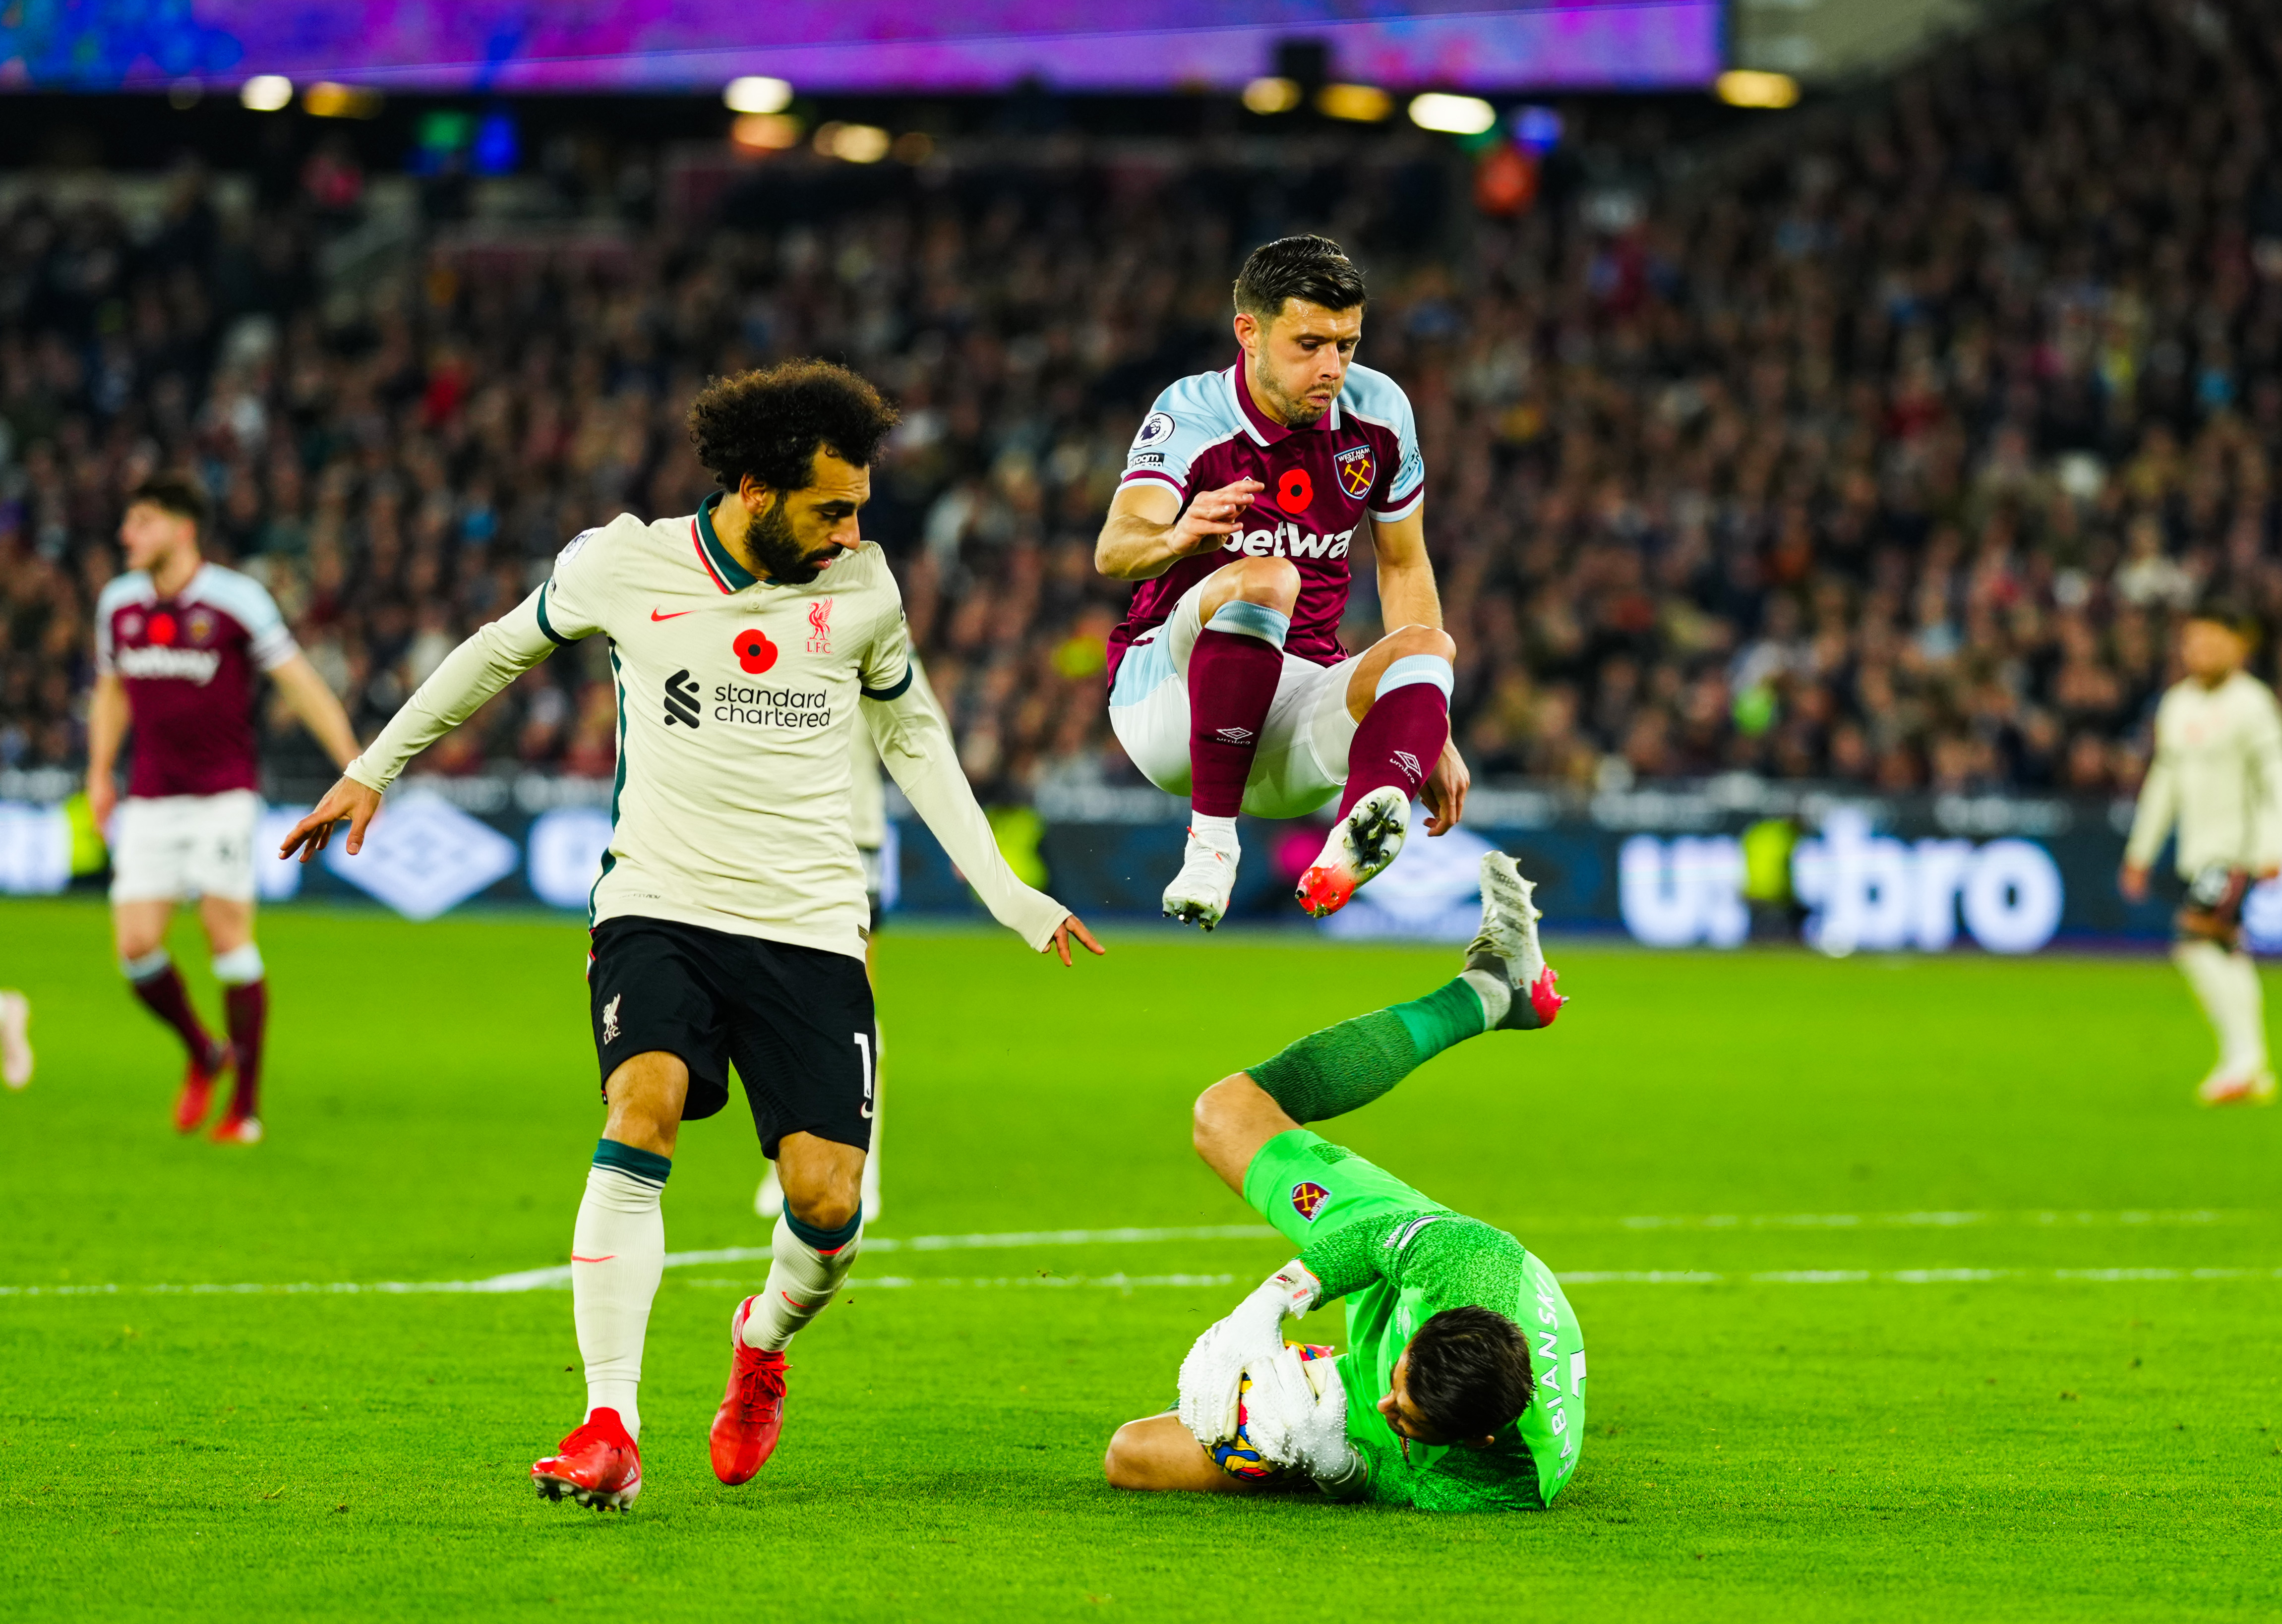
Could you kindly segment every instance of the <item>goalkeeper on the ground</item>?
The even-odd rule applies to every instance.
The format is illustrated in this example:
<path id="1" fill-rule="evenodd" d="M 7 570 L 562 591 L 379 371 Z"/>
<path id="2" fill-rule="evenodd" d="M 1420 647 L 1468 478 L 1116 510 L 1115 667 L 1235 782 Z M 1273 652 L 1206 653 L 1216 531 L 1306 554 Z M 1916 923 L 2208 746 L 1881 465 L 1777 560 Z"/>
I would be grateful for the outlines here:
<path id="1" fill-rule="evenodd" d="M 1574 1472 L 1583 1432 L 1586 1361 L 1577 1322 L 1552 1272 L 1507 1233 L 1454 1211 L 1303 1126 L 1366 1105 L 1443 1048 L 1492 1030 L 1533 1030 L 1552 1023 L 1564 1001 L 1539 949 L 1530 888 L 1510 857 L 1494 852 L 1482 859 L 1483 923 L 1459 977 L 1427 996 L 1320 1031 L 1206 1091 L 1196 1104 L 1193 1141 L 1201 1157 L 1301 1252 L 1199 1338 L 1182 1365 L 1178 1411 L 1128 1422 L 1113 1438 L 1104 1465 L 1115 1487 L 1233 1493 L 1308 1480 L 1335 1497 L 1437 1509 L 1539 1509 L 1549 1504 Z M 1347 1349 L 1334 1359 L 1309 1359 L 1283 1341 L 1284 1320 L 1343 1296 L 1347 1303 Z"/>

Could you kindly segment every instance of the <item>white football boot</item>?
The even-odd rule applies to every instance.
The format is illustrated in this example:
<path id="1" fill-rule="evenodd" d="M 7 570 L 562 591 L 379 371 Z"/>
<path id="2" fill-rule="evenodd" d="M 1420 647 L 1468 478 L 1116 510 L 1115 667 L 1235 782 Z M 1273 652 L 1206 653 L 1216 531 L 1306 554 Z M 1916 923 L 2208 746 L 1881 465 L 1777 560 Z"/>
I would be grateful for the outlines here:
<path id="1" fill-rule="evenodd" d="M 1162 895 L 1163 916 L 1212 932 L 1222 920 L 1229 907 L 1241 849 L 1231 838 L 1224 845 L 1191 827 L 1181 869 Z"/>
<path id="2" fill-rule="evenodd" d="M 1401 851 L 1406 836 L 1409 800 L 1401 789 L 1386 785 L 1365 794 L 1333 828 L 1315 862 L 1304 872 L 1296 889 L 1297 899 L 1307 913 L 1318 918 L 1344 908 L 1356 890 L 1391 864 Z"/>
<path id="3" fill-rule="evenodd" d="M 1486 1009 L 1494 1002 L 1493 990 L 1480 986 L 1477 973 L 1495 978 L 1507 993 L 1507 1008 L 1491 1025 L 1493 1029 L 1534 1030 L 1551 1025 L 1567 999 L 1556 992 L 1557 973 L 1545 963 L 1536 929 L 1541 915 L 1533 905 L 1533 885 L 1521 876 L 1513 857 L 1494 850 L 1482 855 L 1479 869 L 1483 906 L 1481 926 L 1468 949 L 1465 960 L 1466 978 L 1484 994 Z"/>
<path id="4" fill-rule="evenodd" d="M 34 1069 L 34 1055 L 27 1035 L 31 1013 L 28 1001 L 21 993 L 0 990 L 0 1081 L 12 1090 L 20 1090 L 31 1081 Z"/>

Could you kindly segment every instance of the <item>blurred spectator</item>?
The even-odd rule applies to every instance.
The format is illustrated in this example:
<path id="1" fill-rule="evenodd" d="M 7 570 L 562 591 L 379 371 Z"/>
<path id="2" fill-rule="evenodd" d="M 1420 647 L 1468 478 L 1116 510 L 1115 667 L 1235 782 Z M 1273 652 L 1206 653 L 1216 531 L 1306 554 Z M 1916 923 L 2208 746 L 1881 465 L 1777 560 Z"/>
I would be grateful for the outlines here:
<path id="1" fill-rule="evenodd" d="M 2177 611 L 2211 585 L 2239 591 L 2282 624 L 2274 475 L 2282 439 L 2282 192 L 2270 128 L 2282 105 L 2282 7 L 2269 0 L 2087 0 L 1960 45 L 1847 109 L 1766 117 L 1645 213 L 1550 184 L 1533 213 L 1464 219 L 1455 156 L 1401 138 L 1310 137 L 1250 169 L 1207 140 L 1174 159 L 1048 143 L 861 172 L 799 153 L 770 159 L 706 219 L 679 219 L 652 155 L 625 158 L 614 205 L 659 223 L 624 253 L 430 258 L 414 276 L 326 298 L 311 251 L 371 189 L 343 146 L 321 146 L 256 220 L 223 217 L 189 170 L 155 235 L 139 238 L 106 209 L 22 200 L 0 222 L 0 765 L 76 762 L 92 595 L 110 571 L 118 491 L 160 462 L 195 464 L 217 494 L 214 551 L 262 574 L 368 734 L 462 635 L 530 589 L 563 540 L 619 511 L 687 513 L 705 491 L 679 420 L 702 376 L 809 352 L 863 367 L 904 404 L 865 528 L 888 547 L 968 769 L 997 798 L 1055 781 L 1130 778 L 1105 728 L 1099 648 L 1126 591 L 1093 575 L 1091 546 L 1132 431 L 1155 388 L 1225 359 L 1228 277 L 1249 243 L 1310 226 L 1339 235 L 1373 275 L 1364 357 L 1409 391 L 1430 468 L 1429 534 L 1460 659 L 1455 726 L 1479 773 L 1598 785 L 1736 770 L 1910 791 L 2016 787 L 2114 795 L 2135 784 Z M 580 652 L 517 682 L 424 764 L 444 773 L 538 767 L 607 777 L 615 744 L 609 668 Z M 1646 144 L 1651 115 L 1618 106 L 1575 120 L 1595 174 Z"/>

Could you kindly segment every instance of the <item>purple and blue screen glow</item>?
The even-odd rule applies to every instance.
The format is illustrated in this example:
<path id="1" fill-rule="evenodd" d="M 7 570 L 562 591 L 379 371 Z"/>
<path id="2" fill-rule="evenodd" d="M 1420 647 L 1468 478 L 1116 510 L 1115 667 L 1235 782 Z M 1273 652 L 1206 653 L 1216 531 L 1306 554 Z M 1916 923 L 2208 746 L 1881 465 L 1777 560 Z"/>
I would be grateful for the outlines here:
<path id="1" fill-rule="evenodd" d="M 805 92 L 997 91 L 1029 78 L 1077 91 L 1230 89 L 1272 70 L 1277 43 L 1299 38 L 1324 43 L 1335 77 L 1401 89 L 1434 87 L 1491 90 L 1704 86 L 1722 67 L 1720 0 L 1550 0 L 1533 5 L 1463 0 L 1127 0 L 1112 7 L 1057 0 L 961 0 L 956 4 L 861 0 L 108 0 L 108 4 L 14 7 L 0 13 L 0 89 L 159 89 L 186 77 L 229 85 L 258 73 L 418 91 L 664 91 L 711 89 L 746 73 L 784 77 Z"/>

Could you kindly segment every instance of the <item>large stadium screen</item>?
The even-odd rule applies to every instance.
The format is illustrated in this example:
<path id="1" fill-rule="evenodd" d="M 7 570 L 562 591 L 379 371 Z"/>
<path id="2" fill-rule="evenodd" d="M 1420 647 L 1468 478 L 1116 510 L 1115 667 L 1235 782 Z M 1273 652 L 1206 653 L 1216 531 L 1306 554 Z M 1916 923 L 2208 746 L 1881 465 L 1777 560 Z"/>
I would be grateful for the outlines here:
<path id="1" fill-rule="evenodd" d="M 534 0 L 129 0 L 105 7 L 19 7 L 0 13 L 0 88 L 101 90 L 272 74 L 424 91 L 665 91 L 715 87 L 741 74 L 769 74 L 812 90 L 991 92 L 1033 78 L 1060 88 L 1094 91 L 1232 89 L 1267 71 L 1283 46 L 1316 44 L 1338 76 L 1393 88 L 1670 88 L 1707 84 L 1721 68 L 1722 8 L 1717 0 L 1552 0 L 1538 4 L 1479 5 L 1463 0 L 1128 0 L 1114 8 L 1080 7 L 1063 0 L 974 0 L 952 7 L 896 0 L 793 0 L 760 8 L 745 0 L 595 0 L 546 4 Z"/>

